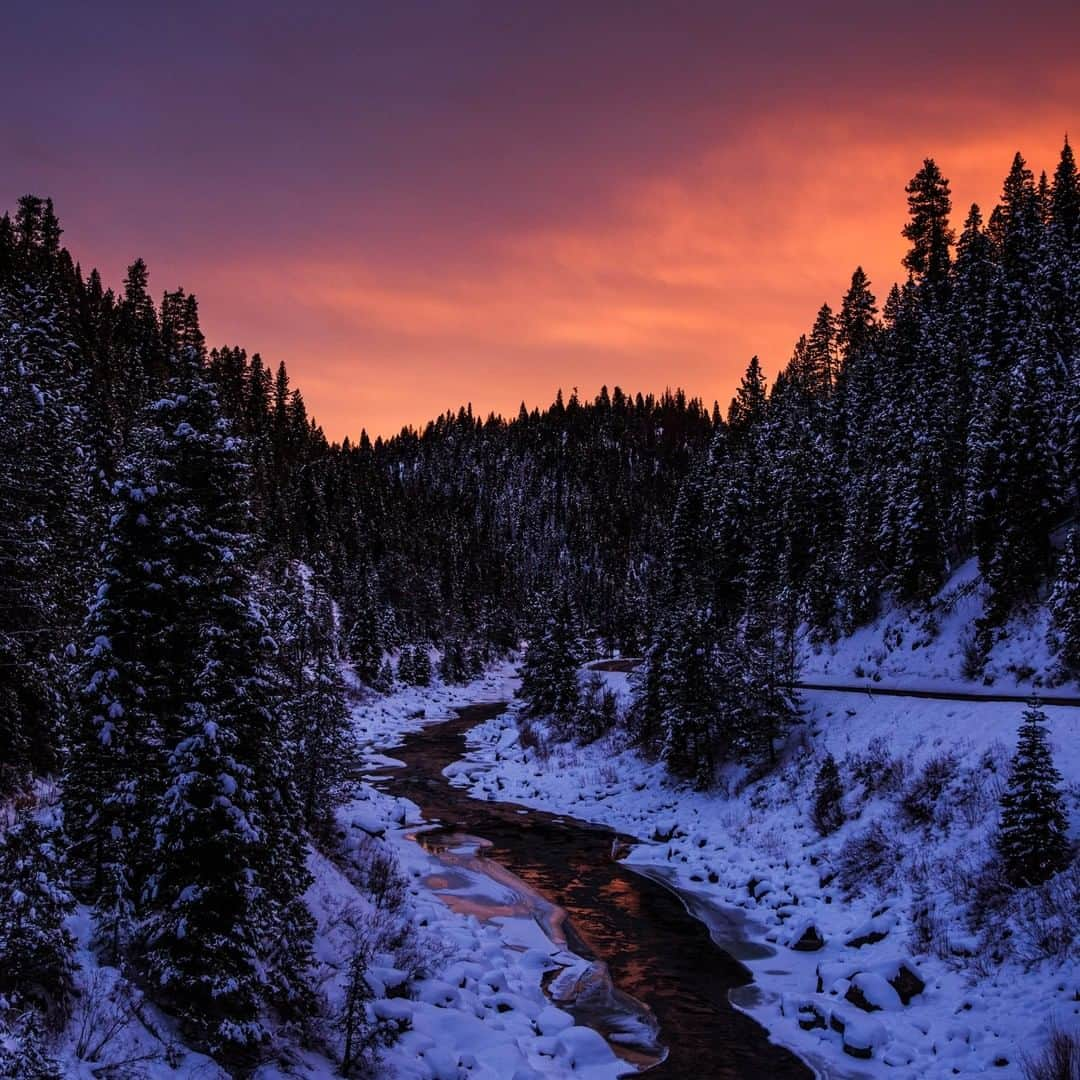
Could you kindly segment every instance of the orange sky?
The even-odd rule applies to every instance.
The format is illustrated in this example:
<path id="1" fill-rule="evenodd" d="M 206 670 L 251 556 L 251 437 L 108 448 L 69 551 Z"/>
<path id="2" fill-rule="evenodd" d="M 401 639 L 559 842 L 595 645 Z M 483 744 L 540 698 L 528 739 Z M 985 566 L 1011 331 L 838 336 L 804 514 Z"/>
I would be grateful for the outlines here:
<path id="1" fill-rule="evenodd" d="M 108 69 L 88 67 L 76 8 L 48 55 L 62 82 L 45 86 L 35 117 L 2 121 L 0 160 L 9 204 L 25 189 L 54 195 L 73 253 L 117 283 L 131 257 L 146 257 L 156 293 L 181 283 L 198 294 L 209 342 L 242 344 L 275 365 L 282 358 L 329 436 L 388 433 L 469 401 L 478 413 L 549 403 L 558 387 L 592 396 L 603 383 L 633 391 L 676 386 L 724 404 L 753 352 L 775 373 L 824 300 L 836 305 L 856 263 L 865 266 L 880 301 L 900 272 L 906 183 L 926 155 L 934 155 L 952 184 L 957 228 L 973 199 L 990 208 L 1016 148 L 1038 169 L 1053 170 L 1065 131 L 1080 128 L 1080 68 L 1072 57 L 1080 24 L 1074 5 L 957 5 L 947 16 L 916 2 L 887 25 L 853 6 L 824 4 L 811 21 L 802 5 L 776 3 L 731 25 L 706 5 L 675 5 L 662 17 L 602 4 L 581 21 L 520 14 L 493 25 L 470 3 L 442 25 L 420 5 L 401 19 L 361 12 L 348 24 L 281 13 L 282 22 L 218 21 L 210 5 L 173 34 L 212 32 L 209 48 L 142 57 L 132 45 L 161 38 L 152 13 L 105 36 L 100 54 L 124 57 Z M 27 43 L 56 26 L 36 26 L 27 4 Z M 919 19 L 940 19 L 932 47 Z"/>

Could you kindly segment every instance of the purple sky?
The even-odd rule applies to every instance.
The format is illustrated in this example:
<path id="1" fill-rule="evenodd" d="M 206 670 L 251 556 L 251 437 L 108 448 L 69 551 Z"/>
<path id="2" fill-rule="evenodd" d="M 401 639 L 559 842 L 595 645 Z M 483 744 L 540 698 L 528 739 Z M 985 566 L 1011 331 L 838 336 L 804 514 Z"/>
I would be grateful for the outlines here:
<path id="1" fill-rule="evenodd" d="M 199 295 L 207 336 L 284 360 L 330 436 L 389 431 L 469 400 L 481 411 L 549 401 L 559 385 L 591 394 L 602 384 L 658 390 L 677 383 L 706 398 L 725 400 L 753 351 L 775 372 L 822 301 L 836 302 L 856 262 L 864 263 L 881 297 L 899 272 L 905 182 L 930 153 L 952 181 L 958 219 L 972 199 L 993 201 L 1015 148 L 1037 168 L 1053 169 L 1063 134 L 1080 114 L 1079 13 L 1072 3 L 855 5 L 672 3 L 388 3 L 313 14 L 283 4 L 89 4 L 5 4 L 0 164 L 6 206 L 27 190 L 53 195 L 75 256 L 116 284 L 135 255 L 148 259 L 155 293 L 182 284 Z"/>

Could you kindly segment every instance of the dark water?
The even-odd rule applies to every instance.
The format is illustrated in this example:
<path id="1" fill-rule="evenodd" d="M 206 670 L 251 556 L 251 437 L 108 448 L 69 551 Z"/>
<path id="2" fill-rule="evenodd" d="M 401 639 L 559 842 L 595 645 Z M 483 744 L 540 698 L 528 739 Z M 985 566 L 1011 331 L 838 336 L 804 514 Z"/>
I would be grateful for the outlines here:
<path id="1" fill-rule="evenodd" d="M 621 866 L 612 856 L 613 831 L 505 803 L 478 801 L 447 782 L 441 770 L 465 755 L 465 732 L 503 710 L 503 705 L 476 705 L 459 710 L 459 718 L 431 726 L 411 736 L 391 753 L 406 765 L 379 783 L 380 788 L 417 802 L 426 821 L 440 823 L 440 829 L 420 833 L 417 838 L 442 859 L 447 885 L 453 886 L 456 868 L 480 872 L 511 885 L 513 914 L 527 913 L 558 939 L 560 931 L 570 951 L 595 963 L 597 984 L 575 1002 L 560 1005 L 620 1044 L 632 1076 L 638 1067 L 653 1065 L 648 1076 L 676 1080 L 725 1080 L 729 1078 L 808 1079 L 813 1073 L 791 1053 L 769 1042 L 763 1029 L 728 1003 L 728 992 L 751 981 L 746 968 L 714 944 L 706 927 L 688 914 L 681 900 L 661 884 Z M 481 917 L 490 913 L 483 902 L 457 897 L 452 903 Z M 658 1052 L 646 1025 L 659 1025 L 659 1039 L 667 1053 Z M 480 838 L 484 846 L 469 850 L 463 838 Z M 513 893 L 515 880 L 525 885 Z"/>

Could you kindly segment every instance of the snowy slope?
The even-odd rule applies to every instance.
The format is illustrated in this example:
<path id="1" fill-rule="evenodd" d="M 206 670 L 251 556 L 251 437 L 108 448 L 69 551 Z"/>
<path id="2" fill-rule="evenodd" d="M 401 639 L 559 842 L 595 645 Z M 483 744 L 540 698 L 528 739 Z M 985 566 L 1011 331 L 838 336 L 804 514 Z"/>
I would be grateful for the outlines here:
<path id="1" fill-rule="evenodd" d="M 507 749 L 513 717 L 498 717 L 473 734 L 471 785 L 478 797 L 498 789 L 498 797 L 603 823 L 642 838 L 627 861 L 677 887 L 722 943 L 739 952 L 733 924 L 771 947 L 771 956 L 746 959 L 756 983 L 737 1003 L 823 1072 L 912 1078 L 982 1072 L 1019 1077 L 1021 1051 L 1038 1046 L 1051 1021 L 1080 1026 L 1080 951 L 1062 952 L 1045 930 L 1080 917 L 1080 882 L 1072 877 L 1038 910 L 1004 909 L 979 936 L 969 921 L 996 816 L 996 798 L 1015 740 L 1020 706 L 1003 703 L 957 703 L 822 692 L 804 694 L 806 718 L 776 774 L 741 790 L 733 773 L 730 792 L 702 794 L 671 783 L 660 766 L 650 765 L 610 739 L 585 748 L 561 746 L 544 762 L 532 747 Z M 843 828 L 825 840 L 819 837 L 807 817 L 813 780 L 825 752 L 834 753 L 849 791 Z M 1080 823 L 1080 709 L 1048 708 L 1056 761 L 1067 778 L 1074 830 Z M 929 802 L 927 822 L 915 822 L 903 812 L 904 797 L 932 759 L 951 761 L 940 798 Z M 862 842 L 874 824 L 880 827 L 884 850 Z M 818 952 L 792 948 L 813 943 L 817 933 L 825 942 Z M 609 684 L 627 676 L 605 672 Z"/>
<path id="2" fill-rule="evenodd" d="M 980 687 L 992 687 L 996 692 L 1026 694 L 1038 689 L 1062 685 L 1054 656 L 1048 644 L 1050 628 L 1045 605 L 1013 616 L 996 635 L 980 680 L 972 682 L 964 666 L 973 642 L 976 622 L 983 614 L 987 591 L 978 574 L 977 562 L 972 558 L 958 568 L 925 611 L 908 611 L 901 607 L 890 607 L 879 618 L 834 643 L 813 642 L 803 633 L 801 674 L 804 681 L 811 683 L 867 684 L 888 688 L 977 691 Z M 1077 693 L 1075 684 L 1064 683 L 1063 692 Z"/>

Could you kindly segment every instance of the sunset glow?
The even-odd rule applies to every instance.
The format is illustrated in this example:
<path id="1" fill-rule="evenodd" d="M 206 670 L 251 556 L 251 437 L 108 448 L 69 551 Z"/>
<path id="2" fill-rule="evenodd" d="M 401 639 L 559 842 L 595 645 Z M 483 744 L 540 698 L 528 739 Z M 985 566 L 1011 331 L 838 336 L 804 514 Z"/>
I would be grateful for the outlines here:
<path id="1" fill-rule="evenodd" d="M 154 295 L 180 284 L 198 294 L 210 344 L 240 344 L 275 365 L 283 359 L 327 435 L 388 434 L 469 401 L 479 413 L 549 403 L 558 387 L 591 396 L 602 384 L 646 391 L 682 384 L 692 394 L 725 402 L 750 355 L 758 353 L 771 377 L 824 300 L 836 305 L 856 264 L 863 263 L 880 302 L 901 271 L 904 184 L 930 154 L 951 181 L 957 225 L 971 200 L 992 205 L 1015 149 L 1036 169 L 1053 169 L 1064 133 L 1076 124 L 1080 79 L 1073 55 L 1080 18 L 1074 5 L 908 5 L 889 22 L 878 13 L 872 30 L 854 6 L 825 5 L 815 26 L 788 26 L 789 4 L 772 3 L 736 17 L 719 5 L 680 4 L 580 16 L 573 5 L 475 5 L 362 7 L 346 18 L 317 17 L 260 5 L 258 19 L 218 19 L 208 5 L 181 16 L 30 9 L 19 18 L 27 40 L 0 75 L 10 99 L 35 103 L 0 120 L 5 205 L 29 190 L 54 196 L 73 252 L 99 253 L 106 281 L 116 287 L 134 256 L 148 260 Z M 91 61 L 82 46 L 89 33 L 98 43 Z"/>

